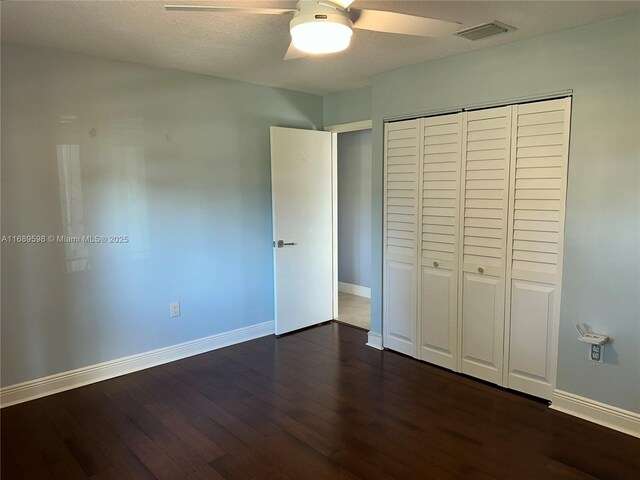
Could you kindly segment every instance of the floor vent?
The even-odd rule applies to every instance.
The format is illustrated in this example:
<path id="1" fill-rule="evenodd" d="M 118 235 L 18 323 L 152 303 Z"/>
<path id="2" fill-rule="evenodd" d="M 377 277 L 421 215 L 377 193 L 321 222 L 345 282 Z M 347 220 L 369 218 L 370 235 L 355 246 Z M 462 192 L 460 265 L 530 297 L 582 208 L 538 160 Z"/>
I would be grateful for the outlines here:
<path id="1" fill-rule="evenodd" d="M 472 41 L 474 41 L 492 36 L 498 35 L 510 31 L 515 30 L 515 28 L 494 20 L 494 21 L 457 31 L 456 35 Z"/>

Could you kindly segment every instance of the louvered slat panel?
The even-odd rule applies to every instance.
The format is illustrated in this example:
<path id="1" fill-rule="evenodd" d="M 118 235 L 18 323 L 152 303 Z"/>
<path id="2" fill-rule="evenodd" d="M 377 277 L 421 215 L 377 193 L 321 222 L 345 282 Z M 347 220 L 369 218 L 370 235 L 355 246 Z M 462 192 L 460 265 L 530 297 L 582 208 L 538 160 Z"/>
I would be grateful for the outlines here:
<path id="1" fill-rule="evenodd" d="M 507 216 L 510 158 L 512 106 L 467 112 L 463 160 L 464 171 L 462 188 L 463 222 L 461 245 L 462 250 L 461 289 L 461 323 L 462 327 L 460 369 L 464 373 L 498 384 L 502 384 L 502 347 L 504 323 L 504 295 L 506 268 Z"/>
<path id="2" fill-rule="evenodd" d="M 564 132 L 564 121 L 562 120 L 557 122 L 540 124 L 527 126 L 523 125 L 518 125 L 518 133 L 523 136 L 535 136 L 549 134 L 560 134 Z"/>
<path id="3" fill-rule="evenodd" d="M 423 223 L 423 227 L 426 225 L 454 226 L 457 223 L 455 218 L 447 216 L 435 216 L 423 215 L 422 219 Z"/>
<path id="4" fill-rule="evenodd" d="M 418 191 L 418 151 L 419 121 L 403 122 L 391 123 L 386 126 L 386 157 L 387 163 L 386 186 L 386 238 L 387 252 L 412 257 L 417 253 L 416 247 L 417 241 Z"/>
<path id="5" fill-rule="evenodd" d="M 428 225 L 423 223 L 422 227 L 422 231 L 424 234 L 431 233 L 435 234 L 452 235 L 456 235 L 457 233 L 456 227 L 453 225 L 440 225 L 432 224 Z"/>
<path id="6" fill-rule="evenodd" d="M 396 238 L 409 239 L 409 240 L 415 237 L 415 232 L 410 231 L 398 230 L 392 230 L 387 232 L 387 238 Z"/>
<path id="7" fill-rule="evenodd" d="M 467 189 L 465 193 L 465 198 L 468 199 L 498 199 L 498 200 L 502 198 L 502 190 L 493 190 L 489 189 L 483 190 L 477 190 Z"/>
<path id="8" fill-rule="evenodd" d="M 560 189 L 553 191 L 547 190 L 521 189 L 523 188 L 516 190 L 514 199 L 518 200 L 522 199 L 531 200 L 539 199 L 548 200 L 560 200 Z"/>
<path id="9" fill-rule="evenodd" d="M 480 150 L 469 150 L 467 154 L 467 161 L 485 160 L 500 159 L 504 158 L 504 149 L 498 149 L 484 150 L 478 149 Z M 472 141 L 468 141 L 467 144 L 472 143 Z"/>
<path id="10" fill-rule="evenodd" d="M 405 157 L 412 157 L 417 154 L 417 148 L 413 147 L 401 146 L 394 147 L 390 145 L 387 149 L 389 158 L 400 157 L 404 156 Z"/>
<path id="11" fill-rule="evenodd" d="M 464 227 L 475 227 L 491 229 L 496 229 L 501 230 L 503 227 L 502 223 L 503 223 L 501 219 L 496 219 L 474 218 L 465 218 L 464 223 Z"/>
<path id="12" fill-rule="evenodd" d="M 448 191 L 455 190 L 457 187 L 458 182 L 456 180 L 446 181 L 440 180 L 428 181 L 428 180 L 423 182 L 423 186 L 424 190 L 444 190 Z"/>
<path id="13" fill-rule="evenodd" d="M 500 248 L 500 238 L 494 238 L 486 236 L 474 236 L 468 235 L 465 237 L 468 245 L 475 246 L 496 248 Z"/>
<path id="14" fill-rule="evenodd" d="M 422 196 L 426 199 L 458 199 L 456 192 L 452 192 L 449 190 L 425 190 Z"/>
<path id="15" fill-rule="evenodd" d="M 503 165 L 501 160 L 484 160 L 468 161 L 466 167 L 467 172 L 474 170 L 489 170 L 502 169 Z"/>
<path id="16" fill-rule="evenodd" d="M 397 128 L 397 127 L 388 129 L 387 138 L 389 141 L 394 140 L 411 138 L 415 138 L 415 129 L 413 126 L 409 126 L 406 128 Z"/>
<path id="17" fill-rule="evenodd" d="M 472 256 L 482 262 L 482 258 L 501 259 L 505 257 L 507 195 L 510 149 L 511 123 L 511 107 L 506 107 L 467 113 L 467 136 L 466 141 L 464 219 L 463 256 L 465 265 L 470 264 L 468 256 Z M 467 239 L 469 227 L 475 228 L 471 237 L 490 238 L 494 240 L 490 246 L 477 247 L 477 241 Z"/>
<path id="18" fill-rule="evenodd" d="M 524 157 L 518 158 L 517 163 L 518 168 L 524 168 L 531 167 L 529 168 L 550 167 L 561 167 L 564 161 L 562 156 L 549 156 L 545 157 Z"/>
<path id="19" fill-rule="evenodd" d="M 425 197 L 423 200 L 423 207 L 439 207 L 456 208 L 458 205 L 458 200 L 455 198 L 439 198 Z"/>
<path id="20" fill-rule="evenodd" d="M 517 167 L 515 177 L 517 179 L 556 179 L 562 177 L 562 167 L 531 168 L 527 168 Z"/>
<path id="21" fill-rule="evenodd" d="M 427 118 L 423 120 L 422 130 L 424 144 L 423 153 L 422 226 L 422 256 L 425 261 L 434 262 L 441 262 L 456 254 L 459 199 L 460 166 L 461 160 L 462 114 L 455 114 L 439 117 Z M 454 231 L 452 235 L 444 235 L 440 233 L 443 226 L 452 226 Z M 442 154 L 450 155 L 444 163 Z"/>
<path id="22" fill-rule="evenodd" d="M 385 141 L 384 230 L 383 317 L 383 333 L 385 346 L 408 355 L 415 355 L 417 308 L 418 246 L 419 227 L 418 222 L 420 178 L 420 149 L 419 132 L 420 120 L 405 121 L 385 124 Z"/>
<path id="23" fill-rule="evenodd" d="M 455 162 L 442 162 L 438 163 L 424 163 L 424 173 L 437 172 L 456 172 L 456 166 Z"/>
<path id="24" fill-rule="evenodd" d="M 514 230 L 513 237 L 514 241 L 521 240 L 540 242 L 546 243 L 547 242 L 558 243 L 559 239 L 558 233 L 552 232 L 546 232 L 526 230 Z"/>
<path id="25" fill-rule="evenodd" d="M 426 154 L 424 159 L 425 163 L 455 163 L 459 157 L 459 153 L 430 153 L 427 157 Z"/>
<path id="26" fill-rule="evenodd" d="M 472 237 L 478 237 L 495 239 L 499 241 L 502 239 L 502 231 L 498 228 L 483 228 L 469 227 L 465 227 L 464 232 L 465 236 Z"/>
<path id="27" fill-rule="evenodd" d="M 388 172 L 387 176 L 387 180 L 390 181 L 409 181 L 413 182 L 415 179 L 415 173 L 409 172 L 399 172 L 401 173 L 393 172 Z"/>
<path id="28" fill-rule="evenodd" d="M 480 140 L 490 140 L 504 138 L 506 134 L 506 129 L 503 127 L 500 128 L 486 129 L 485 130 L 469 131 L 467 135 L 467 139 L 471 141 Z"/>
<path id="29" fill-rule="evenodd" d="M 394 152 L 397 148 L 414 148 L 415 140 L 411 137 L 410 138 L 394 139 L 389 139 L 387 145 L 390 152 Z"/>
<path id="30" fill-rule="evenodd" d="M 387 204 L 389 207 L 392 206 L 413 206 L 414 204 L 413 200 L 410 198 L 388 198 L 387 200 Z"/>
<path id="31" fill-rule="evenodd" d="M 450 145 L 459 142 L 459 136 L 457 132 L 438 134 L 431 130 L 428 135 L 425 132 L 424 143 L 425 147 L 436 145 Z"/>
<path id="32" fill-rule="evenodd" d="M 520 209 L 515 211 L 513 216 L 514 220 L 527 220 L 534 221 L 557 222 L 559 219 L 559 213 L 556 209 L 555 211 L 549 210 L 540 210 Z"/>
<path id="33" fill-rule="evenodd" d="M 387 165 L 391 166 L 392 165 L 415 165 L 415 156 L 411 155 L 387 155 Z"/>
<path id="34" fill-rule="evenodd" d="M 512 270 L 516 264 L 525 271 L 517 269 L 513 274 L 520 279 L 527 279 L 527 268 L 539 279 L 540 268 L 532 266 L 537 263 L 546 265 L 543 270 L 551 274 L 549 281 L 554 283 L 553 274 L 557 273 L 559 231 L 563 204 L 562 189 L 566 181 L 566 157 L 565 100 L 552 101 L 518 106 L 514 132 L 516 147 L 513 161 L 515 178 L 513 198 Z"/>
<path id="35" fill-rule="evenodd" d="M 395 173 L 410 173 L 417 174 L 415 165 L 409 164 L 395 164 L 391 165 L 387 165 L 387 172 L 388 174 Z"/>
<path id="36" fill-rule="evenodd" d="M 455 369 L 457 356 L 457 311 L 458 243 L 459 229 L 461 156 L 463 113 L 422 119 L 421 136 L 423 154 L 421 166 L 422 173 L 420 247 L 419 305 L 420 309 L 419 334 L 419 358 L 450 369 Z"/>
<path id="37" fill-rule="evenodd" d="M 510 220 L 508 258 L 510 262 L 507 294 L 509 329 L 505 351 L 509 352 L 506 377 L 507 386 L 537 396 L 550 399 L 555 383 L 557 341 L 557 326 L 559 322 L 562 246 L 568 153 L 570 98 L 514 106 L 511 199 L 512 216 Z"/>
<path id="38" fill-rule="evenodd" d="M 470 208 L 493 209 L 499 209 L 502 205 L 502 201 L 499 199 L 476 199 L 467 197 L 465 201 L 465 206 Z"/>

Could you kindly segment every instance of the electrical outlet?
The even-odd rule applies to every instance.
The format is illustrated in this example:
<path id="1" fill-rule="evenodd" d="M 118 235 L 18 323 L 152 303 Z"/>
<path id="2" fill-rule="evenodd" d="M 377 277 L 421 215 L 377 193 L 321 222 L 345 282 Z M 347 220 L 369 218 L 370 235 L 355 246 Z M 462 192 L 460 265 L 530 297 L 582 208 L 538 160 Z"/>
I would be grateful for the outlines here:
<path id="1" fill-rule="evenodd" d="M 590 344 L 590 360 L 594 361 L 595 362 L 603 363 L 604 349 L 604 344 L 600 345 L 601 344 Z"/>
<path id="2" fill-rule="evenodd" d="M 170 303 L 170 317 L 176 317 L 180 316 L 180 303 L 176 301 L 177 302 L 174 302 Z"/>

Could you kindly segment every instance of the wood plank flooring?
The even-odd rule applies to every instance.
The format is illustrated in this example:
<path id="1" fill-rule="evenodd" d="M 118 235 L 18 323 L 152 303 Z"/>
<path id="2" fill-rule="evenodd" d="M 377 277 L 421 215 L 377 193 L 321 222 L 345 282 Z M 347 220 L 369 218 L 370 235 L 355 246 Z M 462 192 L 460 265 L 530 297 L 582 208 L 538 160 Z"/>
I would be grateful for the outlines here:
<path id="1" fill-rule="evenodd" d="M 366 332 L 333 322 L 277 339 L 270 336 L 4 409 L 1 413 L 1 479 L 232 479 L 236 480 L 263 479 L 443 479 L 640 479 L 640 440 L 548 409 L 545 403 L 491 386 L 388 351 L 380 352 L 365 346 Z"/>

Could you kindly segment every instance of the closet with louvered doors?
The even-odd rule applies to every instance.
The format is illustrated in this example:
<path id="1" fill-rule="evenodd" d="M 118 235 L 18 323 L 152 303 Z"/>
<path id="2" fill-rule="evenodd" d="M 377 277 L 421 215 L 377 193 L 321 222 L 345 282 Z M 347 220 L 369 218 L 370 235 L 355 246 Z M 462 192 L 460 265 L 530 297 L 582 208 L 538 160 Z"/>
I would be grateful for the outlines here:
<path id="1" fill-rule="evenodd" d="M 389 123 L 385 127 L 383 344 L 387 348 L 500 385 L 545 398 L 550 398 L 555 380 L 569 136 L 571 99 L 566 98 Z"/>

